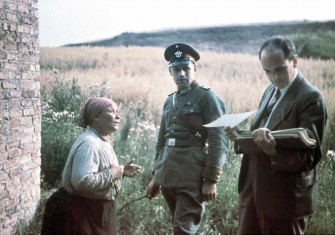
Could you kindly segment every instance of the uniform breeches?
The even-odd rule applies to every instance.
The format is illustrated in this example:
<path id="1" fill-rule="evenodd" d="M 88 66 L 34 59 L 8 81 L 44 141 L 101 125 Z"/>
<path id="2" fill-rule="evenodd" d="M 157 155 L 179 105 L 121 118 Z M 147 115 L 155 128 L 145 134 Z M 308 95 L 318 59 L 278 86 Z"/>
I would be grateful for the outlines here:
<path id="1" fill-rule="evenodd" d="M 162 188 L 162 193 L 168 205 L 173 217 L 173 226 L 174 234 L 196 234 L 199 228 L 201 221 L 203 215 L 205 210 L 204 204 L 201 199 L 200 188 Z"/>

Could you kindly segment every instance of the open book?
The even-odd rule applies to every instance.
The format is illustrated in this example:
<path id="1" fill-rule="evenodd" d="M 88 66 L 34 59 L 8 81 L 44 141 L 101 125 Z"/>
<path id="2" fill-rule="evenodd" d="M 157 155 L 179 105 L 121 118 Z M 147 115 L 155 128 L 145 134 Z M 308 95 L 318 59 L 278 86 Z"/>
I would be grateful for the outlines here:
<path id="1" fill-rule="evenodd" d="M 301 150 L 306 149 L 311 149 L 315 148 L 317 144 L 316 140 L 313 139 L 308 136 L 306 129 L 302 128 L 292 128 L 294 129 L 279 130 L 270 132 L 273 137 L 274 137 L 277 144 L 277 147 L 282 148 Z M 254 142 L 250 131 L 246 131 L 240 133 L 234 140 L 236 146 L 237 144 L 243 153 L 252 154 L 257 154 L 263 152 Z"/>

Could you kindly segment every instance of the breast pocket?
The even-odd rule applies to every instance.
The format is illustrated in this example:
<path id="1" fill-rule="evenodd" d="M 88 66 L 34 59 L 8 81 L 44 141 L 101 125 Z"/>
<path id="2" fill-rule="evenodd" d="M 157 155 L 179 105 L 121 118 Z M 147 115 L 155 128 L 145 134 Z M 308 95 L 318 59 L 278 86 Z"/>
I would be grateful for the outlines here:
<path id="1" fill-rule="evenodd" d="M 299 114 L 297 114 L 294 110 L 294 102 L 290 102 L 287 106 L 284 107 L 279 110 L 280 112 L 281 125 L 282 125 L 281 129 L 285 129 L 292 128 L 296 127 L 298 123 L 298 118 Z"/>
<path id="2" fill-rule="evenodd" d="M 200 107 L 198 106 L 190 106 L 186 104 L 185 104 L 183 108 L 182 115 L 184 120 L 187 121 L 190 126 L 192 126 L 192 128 L 196 128 L 196 129 L 203 125 L 204 123 L 202 116 Z"/>
<path id="3" fill-rule="evenodd" d="M 183 109 L 183 113 L 187 115 L 200 114 L 201 112 L 201 110 L 199 106 L 194 105 L 184 104 Z"/>

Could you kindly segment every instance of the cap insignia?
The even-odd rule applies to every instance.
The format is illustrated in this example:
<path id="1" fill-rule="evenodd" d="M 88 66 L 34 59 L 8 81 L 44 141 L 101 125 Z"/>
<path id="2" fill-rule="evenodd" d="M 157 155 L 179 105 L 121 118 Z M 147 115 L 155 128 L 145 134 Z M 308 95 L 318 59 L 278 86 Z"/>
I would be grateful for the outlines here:
<path id="1" fill-rule="evenodd" d="M 181 51 L 177 51 L 173 54 L 175 54 L 176 58 L 180 58 L 182 56 L 182 52 Z"/>
<path id="2" fill-rule="evenodd" d="M 178 46 L 180 45 L 176 45 L 176 48 L 180 47 Z"/>

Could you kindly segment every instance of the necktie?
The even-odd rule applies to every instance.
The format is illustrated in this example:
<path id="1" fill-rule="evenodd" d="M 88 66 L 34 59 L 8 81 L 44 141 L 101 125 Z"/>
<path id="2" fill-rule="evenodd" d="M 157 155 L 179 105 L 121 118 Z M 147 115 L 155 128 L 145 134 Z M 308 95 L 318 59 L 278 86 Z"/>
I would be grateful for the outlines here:
<path id="1" fill-rule="evenodd" d="M 279 99 L 281 94 L 279 89 L 277 87 L 276 90 L 266 109 L 266 111 L 265 111 L 267 116 L 269 116 L 271 113 L 275 105 Z"/>
<path id="2" fill-rule="evenodd" d="M 267 108 L 266 108 L 264 113 L 263 116 L 262 120 L 259 126 L 260 127 L 264 127 L 273 109 L 275 105 L 279 99 L 281 94 L 279 89 L 277 87 L 276 90 L 273 96 L 269 102 Z"/>

